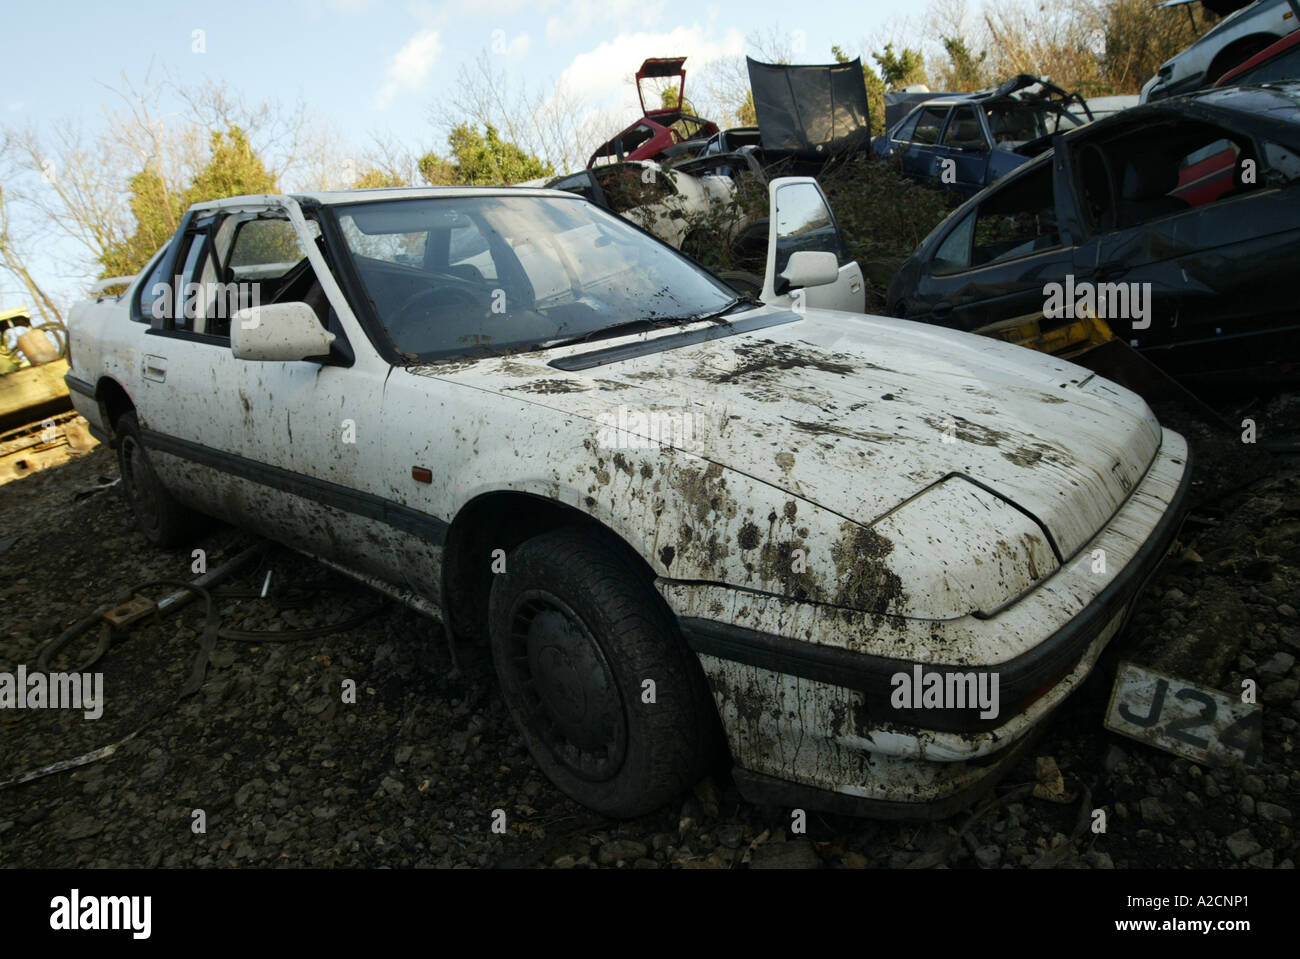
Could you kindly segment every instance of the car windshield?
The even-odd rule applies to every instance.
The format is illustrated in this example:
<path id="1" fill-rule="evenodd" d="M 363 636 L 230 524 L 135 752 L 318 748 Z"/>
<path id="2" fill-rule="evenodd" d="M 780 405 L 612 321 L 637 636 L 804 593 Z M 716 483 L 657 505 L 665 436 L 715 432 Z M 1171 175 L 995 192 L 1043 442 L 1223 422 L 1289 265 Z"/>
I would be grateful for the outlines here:
<path id="1" fill-rule="evenodd" d="M 388 200 L 335 207 L 335 214 L 369 301 L 396 348 L 413 362 L 467 354 L 496 354 L 537 348 L 559 340 L 598 338 L 601 331 L 641 321 L 651 324 L 681 323 L 716 315 L 735 303 L 734 293 L 690 260 L 616 217 L 580 199 L 531 196 L 522 191 L 516 196 L 490 195 Z"/>

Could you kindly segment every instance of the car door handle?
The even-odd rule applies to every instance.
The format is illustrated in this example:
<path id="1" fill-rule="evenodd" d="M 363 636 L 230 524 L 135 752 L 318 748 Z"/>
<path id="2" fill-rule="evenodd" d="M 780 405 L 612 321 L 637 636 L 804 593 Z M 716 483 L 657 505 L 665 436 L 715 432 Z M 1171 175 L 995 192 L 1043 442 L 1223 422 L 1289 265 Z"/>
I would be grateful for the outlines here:
<path id="1" fill-rule="evenodd" d="M 1099 266 L 1094 273 L 1095 278 L 1099 281 L 1106 281 L 1124 275 L 1131 269 L 1131 265 L 1121 262 L 1110 262 Z"/>
<path id="2" fill-rule="evenodd" d="M 166 374 L 166 358 L 154 355 L 150 355 L 146 354 L 143 359 L 143 377 L 147 379 L 159 382 L 165 382 Z"/>

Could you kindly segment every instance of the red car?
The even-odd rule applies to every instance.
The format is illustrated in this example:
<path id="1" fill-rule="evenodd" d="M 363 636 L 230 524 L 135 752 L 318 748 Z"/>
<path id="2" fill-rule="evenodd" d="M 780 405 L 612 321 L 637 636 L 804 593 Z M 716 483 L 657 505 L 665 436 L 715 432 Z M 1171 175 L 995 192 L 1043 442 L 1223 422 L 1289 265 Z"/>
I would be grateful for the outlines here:
<path id="1" fill-rule="evenodd" d="M 589 160 L 588 169 L 605 159 L 617 162 L 654 159 L 675 146 L 688 140 L 706 139 L 718 133 L 719 129 L 715 124 L 683 112 L 677 107 L 668 107 L 652 110 L 647 108 L 642 84 L 645 79 L 677 76 L 679 80 L 677 103 L 684 104 L 685 58 L 647 58 L 636 73 L 637 89 L 643 112 L 642 118 L 596 149 Z"/>
<path id="2" fill-rule="evenodd" d="M 1216 82 L 1215 87 L 1250 83 L 1254 84 L 1275 80 L 1300 78 L 1300 29 L 1276 41 L 1225 74 Z"/>

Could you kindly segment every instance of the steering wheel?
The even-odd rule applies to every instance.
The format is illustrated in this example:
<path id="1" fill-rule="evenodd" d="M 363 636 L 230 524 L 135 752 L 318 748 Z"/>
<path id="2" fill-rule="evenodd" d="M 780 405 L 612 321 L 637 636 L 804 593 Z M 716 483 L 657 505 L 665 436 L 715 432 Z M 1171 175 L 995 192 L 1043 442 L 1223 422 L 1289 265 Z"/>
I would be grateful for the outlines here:
<path id="1" fill-rule="evenodd" d="M 400 323 L 408 312 L 413 312 L 417 305 L 422 305 L 424 300 L 441 301 L 448 305 L 457 305 L 477 309 L 480 305 L 474 294 L 462 288 L 448 284 L 428 288 L 417 291 L 400 304 L 395 312 L 394 321 Z"/>

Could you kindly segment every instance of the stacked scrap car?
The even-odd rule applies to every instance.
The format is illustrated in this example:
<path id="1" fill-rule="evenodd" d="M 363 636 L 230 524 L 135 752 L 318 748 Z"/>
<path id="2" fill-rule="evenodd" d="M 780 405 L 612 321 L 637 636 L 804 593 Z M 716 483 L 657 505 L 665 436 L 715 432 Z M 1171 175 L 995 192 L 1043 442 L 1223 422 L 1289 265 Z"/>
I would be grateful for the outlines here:
<path id="1" fill-rule="evenodd" d="M 1137 107 L 1057 137 L 1055 148 L 970 199 L 935 228 L 898 272 L 886 296 L 892 314 L 965 330 L 977 330 L 1020 317 L 1038 315 L 1062 325 L 1090 311 L 1148 359 L 1183 382 L 1230 377 L 1255 382 L 1290 378 L 1300 360 L 1300 321 L 1293 278 L 1300 265 L 1300 81 L 1252 87 L 1222 88 Z"/>
<path id="2" fill-rule="evenodd" d="M 1038 78 L 1023 73 L 995 88 L 968 94 L 948 94 L 926 98 L 892 128 L 871 143 L 876 156 L 883 158 L 897 157 L 905 174 L 914 180 L 968 197 L 1025 163 L 1048 147 L 1055 134 L 1078 127 L 1093 118 L 1084 100 Z"/>
<path id="3" fill-rule="evenodd" d="M 1224 18 L 1189 47 L 1160 66 L 1156 74 L 1142 88 L 1140 100 L 1144 103 L 1191 92 L 1213 85 L 1225 74 L 1300 27 L 1300 0 L 1199 0 L 1204 7 Z M 1162 6 L 1172 7 L 1183 6 L 1198 0 L 1170 0 Z"/>

